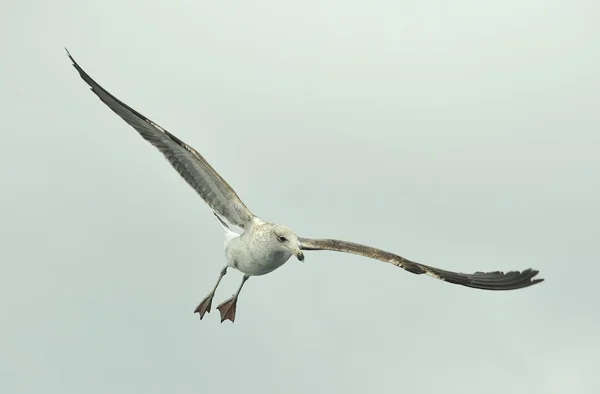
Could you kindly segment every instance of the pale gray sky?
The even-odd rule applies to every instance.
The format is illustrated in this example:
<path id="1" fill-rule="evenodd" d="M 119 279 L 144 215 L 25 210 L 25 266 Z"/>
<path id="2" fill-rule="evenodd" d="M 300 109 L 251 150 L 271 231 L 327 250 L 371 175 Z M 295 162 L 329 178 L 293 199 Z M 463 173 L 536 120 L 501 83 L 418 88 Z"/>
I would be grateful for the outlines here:
<path id="1" fill-rule="evenodd" d="M 101 2 L 4 0 L 0 17 L 2 136 L 0 214 L 1 263 L 0 392 L 5 393 L 353 393 L 600 393 L 596 370 L 600 362 L 599 262 L 600 140 L 600 7 L 596 1 L 338 1 L 105 1 Z M 64 46 L 101 85 L 199 150 L 229 182 L 257 216 L 288 225 L 303 236 L 332 237 L 367 243 L 433 266 L 457 271 L 538 268 L 547 282 L 521 291 L 493 293 L 451 285 L 364 258 L 325 252 L 308 253 L 304 265 L 293 260 L 270 275 L 249 280 L 241 296 L 236 323 L 221 324 L 215 311 L 202 321 L 191 312 L 210 289 L 223 263 L 223 231 L 204 203 L 155 150 L 90 92 L 66 57 Z M 214 301 L 230 297 L 242 275 L 230 271 Z"/>

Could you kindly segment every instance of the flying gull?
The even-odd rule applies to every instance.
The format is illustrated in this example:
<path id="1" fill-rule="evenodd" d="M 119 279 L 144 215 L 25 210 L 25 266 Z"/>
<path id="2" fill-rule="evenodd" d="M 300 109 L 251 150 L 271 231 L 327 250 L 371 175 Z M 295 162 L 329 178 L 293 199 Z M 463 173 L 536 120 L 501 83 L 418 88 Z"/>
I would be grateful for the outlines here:
<path id="1" fill-rule="evenodd" d="M 105 104 L 161 152 L 175 169 L 212 209 L 215 215 L 225 229 L 225 252 L 227 263 L 222 269 L 215 285 L 208 295 L 200 302 L 194 312 L 199 314 L 201 320 L 211 309 L 212 299 L 219 284 L 229 267 L 239 270 L 244 274 L 242 281 L 236 293 L 218 306 L 221 316 L 221 322 L 228 320 L 235 321 L 237 300 L 242 288 L 249 277 L 267 274 L 280 267 L 293 255 L 300 261 L 304 261 L 304 251 L 327 250 L 354 254 L 390 263 L 414 274 L 425 274 L 440 280 L 477 289 L 492 290 L 511 290 L 527 287 L 543 281 L 543 279 L 533 279 L 539 272 L 530 268 L 522 271 L 499 272 L 476 272 L 472 274 L 459 273 L 440 269 L 412 261 L 395 254 L 365 245 L 333 239 L 311 239 L 297 236 L 289 227 L 263 221 L 250 211 L 232 188 L 195 149 L 151 120 L 118 99 L 98 84 L 84 71 L 67 51 L 69 57 L 82 78 Z M 236 226 L 242 234 L 232 231 L 229 226 Z"/>

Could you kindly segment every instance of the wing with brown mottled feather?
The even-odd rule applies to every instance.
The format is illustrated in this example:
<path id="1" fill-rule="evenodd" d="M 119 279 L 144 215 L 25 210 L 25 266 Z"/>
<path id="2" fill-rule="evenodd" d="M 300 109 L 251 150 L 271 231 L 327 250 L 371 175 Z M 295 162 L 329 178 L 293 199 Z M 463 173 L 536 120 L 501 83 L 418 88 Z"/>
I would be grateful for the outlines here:
<path id="1" fill-rule="evenodd" d="M 321 239 L 299 238 L 302 250 L 325 250 L 349 253 L 375 259 L 395 265 L 415 274 L 425 274 L 444 281 L 473 288 L 488 290 L 512 290 L 527 287 L 543 281 L 543 279 L 533 279 L 538 274 L 538 270 L 527 269 L 523 271 L 512 271 L 504 273 L 499 271 L 489 272 L 476 272 L 472 274 L 457 273 L 440 269 L 411 261 L 398 255 L 368 246 L 350 242 L 330 239 Z"/>

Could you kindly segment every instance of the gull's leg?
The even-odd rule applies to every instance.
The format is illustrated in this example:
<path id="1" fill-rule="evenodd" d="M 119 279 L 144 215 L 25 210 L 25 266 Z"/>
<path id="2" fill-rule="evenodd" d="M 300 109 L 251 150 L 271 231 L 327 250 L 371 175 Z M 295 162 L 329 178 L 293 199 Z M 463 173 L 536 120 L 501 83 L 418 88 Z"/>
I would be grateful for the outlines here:
<path id="1" fill-rule="evenodd" d="M 243 279 L 236 293 L 229 299 L 220 304 L 217 308 L 221 314 L 221 322 L 228 320 L 234 322 L 235 318 L 237 300 L 242 288 L 249 277 L 249 275 L 244 275 Z"/>
<path id="2" fill-rule="evenodd" d="M 220 282 L 225 275 L 227 271 L 227 265 L 221 271 L 218 279 L 214 287 L 210 293 L 202 300 L 193 313 L 198 313 L 201 320 L 206 313 L 210 312 L 213 297 L 218 286 Z"/>

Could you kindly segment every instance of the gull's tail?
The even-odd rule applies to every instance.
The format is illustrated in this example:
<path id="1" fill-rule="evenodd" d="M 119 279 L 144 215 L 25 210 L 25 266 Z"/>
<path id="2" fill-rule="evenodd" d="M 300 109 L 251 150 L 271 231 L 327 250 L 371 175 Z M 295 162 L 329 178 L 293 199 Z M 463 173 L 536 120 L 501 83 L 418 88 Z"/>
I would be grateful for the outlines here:
<path id="1" fill-rule="evenodd" d="M 226 234 L 226 239 L 225 243 L 227 244 L 231 239 L 233 239 L 240 236 L 238 234 L 231 230 L 227 223 L 215 212 L 213 212 L 215 216 L 218 220 L 224 229 Z"/>

